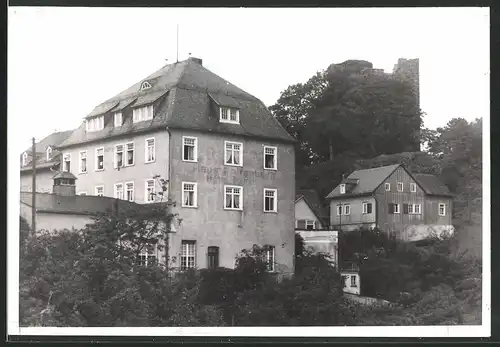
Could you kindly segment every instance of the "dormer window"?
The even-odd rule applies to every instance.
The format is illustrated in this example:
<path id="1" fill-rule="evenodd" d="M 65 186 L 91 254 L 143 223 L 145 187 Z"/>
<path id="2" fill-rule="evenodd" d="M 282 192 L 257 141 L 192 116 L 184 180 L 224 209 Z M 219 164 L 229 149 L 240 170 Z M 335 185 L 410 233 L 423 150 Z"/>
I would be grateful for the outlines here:
<path id="1" fill-rule="evenodd" d="M 99 131 L 103 129 L 104 127 L 104 116 L 99 116 L 97 117 L 91 118 L 86 120 L 86 128 L 87 132 Z"/>
<path id="2" fill-rule="evenodd" d="M 144 81 L 141 85 L 141 90 L 146 90 L 151 88 L 152 87 L 150 83 L 148 81 Z"/>
<path id="3" fill-rule="evenodd" d="M 225 107 L 220 107 L 220 122 L 239 124 L 239 110 L 235 108 Z"/>
<path id="4" fill-rule="evenodd" d="M 341 184 L 340 187 L 340 194 L 345 194 L 346 190 L 346 186 L 345 184 Z"/>
<path id="5" fill-rule="evenodd" d="M 133 109 L 133 122 L 135 123 L 139 122 L 153 119 L 153 110 L 154 112 L 153 105 L 151 105 L 142 107 L 136 108 Z"/>
<path id="6" fill-rule="evenodd" d="M 48 147 L 46 153 L 46 160 L 49 161 L 52 154 L 52 148 L 50 147 Z"/>
<path id="7" fill-rule="evenodd" d="M 114 114 L 114 125 L 115 127 L 119 127 L 122 126 L 123 122 L 123 119 L 122 112 L 117 112 L 115 113 Z"/>
<path id="8" fill-rule="evenodd" d="M 28 161 L 28 153 L 26 152 L 25 151 L 22 155 L 22 166 L 23 166 L 27 165 Z"/>

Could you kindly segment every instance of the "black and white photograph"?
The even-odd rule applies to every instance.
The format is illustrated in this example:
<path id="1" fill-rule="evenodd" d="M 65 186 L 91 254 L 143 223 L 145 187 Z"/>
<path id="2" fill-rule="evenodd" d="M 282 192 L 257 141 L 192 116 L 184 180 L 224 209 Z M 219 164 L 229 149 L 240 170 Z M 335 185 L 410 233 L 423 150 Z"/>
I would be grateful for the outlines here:
<path id="1" fill-rule="evenodd" d="M 489 119 L 490 115 L 490 8 L 279 8 L 9 7 L 8 12 L 7 86 L 8 90 L 8 233 L 8 335 L 358 337 L 487 337 L 491 335 Z"/>

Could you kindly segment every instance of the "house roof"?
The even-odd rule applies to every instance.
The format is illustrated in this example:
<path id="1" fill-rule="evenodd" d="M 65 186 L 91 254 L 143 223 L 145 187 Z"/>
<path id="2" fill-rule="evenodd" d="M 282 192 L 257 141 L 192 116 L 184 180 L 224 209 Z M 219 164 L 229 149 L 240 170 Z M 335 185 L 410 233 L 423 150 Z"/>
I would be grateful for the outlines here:
<path id="1" fill-rule="evenodd" d="M 49 146 L 56 147 L 57 147 L 65 140 L 70 136 L 73 131 L 74 130 L 70 130 L 66 131 L 54 132 L 35 144 L 36 146 L 36 152 L 39 153 L 44 153 L 45 155 L 45 152 Z M 32 147 L 29 147 L 22 153 L 27 152 L 31 153 Z"/>
<path id="2" fill-rule="evenodd" d="M 108 197 L 94 196 L 82 196 L 78 195 L 72 196 L 64 196 L 47 193 L 36 193 L 36 208 L 37 212 L 68 214 L 94 215 L 118 208 L 119 211 L 127 212 L 135 212 L 151 208 L 148 204 L 139 204 L 127 201 Z M 20 192 L 20 202 L 32 207 L 32 192 Z"/>
<path id="3" fill-rule="evenodd" d="M 346 192 L 346 194 L 340 194 L 340 190 L 339 185 L 333 189 L 327 197 L 328 199 L 333 198 L 354 196 L 370 194 L 374 192 L 377 187 L 390 175 L 401 165 L 396 163 L 396 165 L 392 165 L 362 170 L 357 170 L 353 172 L 349 175 L 345 181 L 351 181 L 354 179 L 358 179 L 359 183 L 353 187 L 350 191 Z"/>
<path id="4" fill-rule="evenodd" d="M 56 149 L 60 144 L 70 136 L 73 130 L 67 130 L 69 131 L 54 132 L 35 144 L 36 154 L 35 152 L 36 162 L 36 169 L 47 169 L 59 165 L 60 161 L 60 152 Z M 32 159 L 31 161 L 32 148 L 30 147 L 23 152 L 29 153 L 28 159 L 28 164 L 23 167 L 22 164 L 22 155 L 21 153 L 20 163 L 21 167 L 20 172 L 27 172 L 32 170 Z M 47 160 L 46 155 L 46 151 L 49 146 L 53 148 L 50 160 Z"/>
<path id="5" fill-rule="evenodd" d="M 76 181 L 77 177 L 76 176 L 69 172 L 64 171 L 60 171 L 54 175 L 52 179 L 57 179 L 61 178 L 66 179 L 75 179 Z"/>
<path id="6" fill-rule="evenodd" d="M 448 188 L 439 178 L 434 175 L 430 174 L 413 174 L 414 179 L 416 180 L 425 192 L 425 193 L 429 195 L 448 196 L 452 197 L 452 195 Z"/>
<path id="7" fill-rule="evenodd" d="M 288 134 L 260 100 L 244 91 L 210 71 L 201 65 L 201 60 L 194 58 L 190 58 L 184 61 L 167 65 L 117 95 L 97 106 L 90 115 L 106 111 L 113 112 L 120 109 L 156 102 L 153 120 L 133 124 L 131 117 L 124 114 L 122 127 L 114 127 L 112 121 L 105 122 L 104 130 L 93 132 L 86 132 L 84 123 L 67 139 L 62 143 L 62 147 L 70 146 L 116 136 L 165 128 L 198 130 L 206 132 L 227 133 L 285 141 L 295 142 L 294 138 Z M 215 106 L 220 102 L 227 106 L 240 108 L 240 124 L 219 123 L 219 114 Z M 148 80 L 152 87 L 141 91 L 141 83 Z M 109 105 L 118 105 L 108 109 Z"/>
<path id="8" fill-rule="evenodd" d="M 318 219 L 324 223 L 328 218 L 328 214 L 327 209 L 324 208 L 321 202 L 319 195 L 315 190 L 309 189 L 301 189 L 296 191 L 295 200 L 297 202 L 302 198 L 311 209 Z"/>

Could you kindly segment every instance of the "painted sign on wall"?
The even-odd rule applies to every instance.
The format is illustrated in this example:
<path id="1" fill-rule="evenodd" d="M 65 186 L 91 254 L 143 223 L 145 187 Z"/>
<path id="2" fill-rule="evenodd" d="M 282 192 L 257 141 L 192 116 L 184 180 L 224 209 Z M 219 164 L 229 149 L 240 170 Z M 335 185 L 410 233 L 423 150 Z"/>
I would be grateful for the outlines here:
<path id="1" fill-rule="evenodd" d="M 246 170 L 240 167 L 231 168 L 229 167 L 211 167 L 200 165 L 198 167 L 198 171 L 205 174 L 206 182 L 214 184 L 218 184 L 222 182 L 230 182 L 231 178 L 234 184 L 240 183 L 243 178 L 244 183 L 253 184 L 259 179 L 265 179 L 275 181 L 276 171 L 268 171 Z"/>

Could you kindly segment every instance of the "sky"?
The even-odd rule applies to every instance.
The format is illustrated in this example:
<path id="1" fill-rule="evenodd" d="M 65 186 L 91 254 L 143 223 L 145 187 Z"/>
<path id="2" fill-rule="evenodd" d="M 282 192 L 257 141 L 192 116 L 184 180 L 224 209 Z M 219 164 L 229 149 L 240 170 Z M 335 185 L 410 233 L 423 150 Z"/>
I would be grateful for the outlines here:
<path id="1" fill-rule="evenodd" d="M 468 120 L 489 116 L 489 8 L 364 8 L 351 9 L 329 8 L 292 9 L 142 8 L 36 8 L 10 7 L 8 14 L 8 152 L 20 153 L 30 146 L 32 136 L 38 141 L 53 132 L 77 128 L 95 106 L 119 93 L 167 64 L 186 59 L 190 56 L 201 58 L 205 67 L 263 101 L 269 107 L 289 85 L 306 81 L 318 71 L 349 59 L 369 60 L 376 67 L 391 72 L 398 58 L 420 58 L 420 108 L 425 112 L 424 125 L 431 128 L 443 126 L 453 117 L 462 117 Z M 176 42 L 177 23 L 179 27 L 178 52 Z"/>

